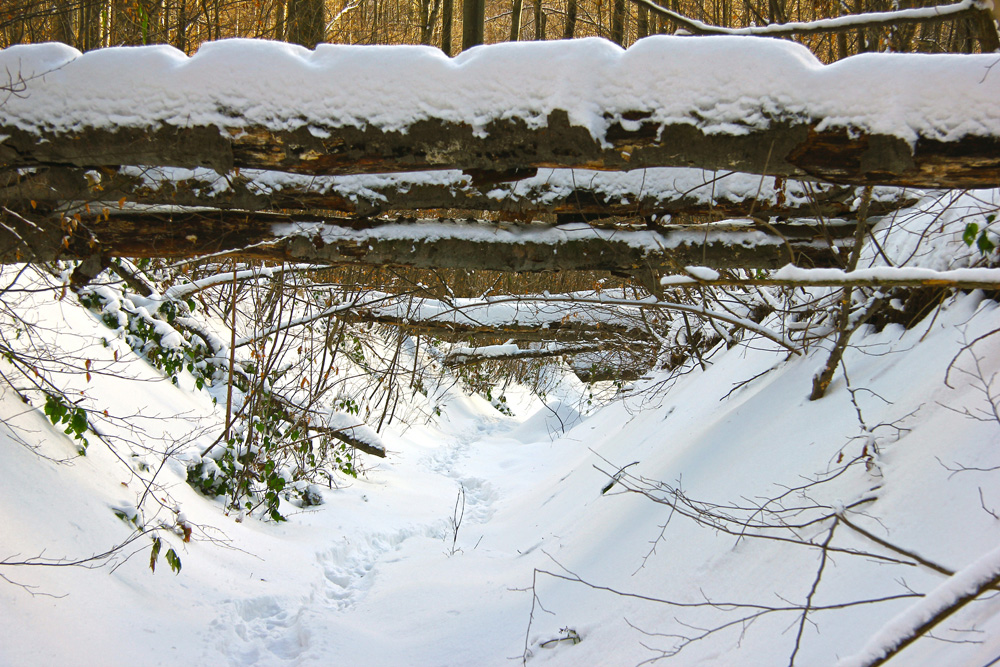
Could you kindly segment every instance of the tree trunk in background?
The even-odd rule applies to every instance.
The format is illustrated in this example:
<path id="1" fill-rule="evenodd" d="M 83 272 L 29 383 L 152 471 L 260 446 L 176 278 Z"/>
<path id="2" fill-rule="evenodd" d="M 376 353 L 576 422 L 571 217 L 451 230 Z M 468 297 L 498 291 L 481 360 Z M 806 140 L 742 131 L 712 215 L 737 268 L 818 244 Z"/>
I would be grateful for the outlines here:
<path id="1" fill-rule="evenodd" d="M 463 0 L 463 41 L 462 48 L 465 50 L 484 43 L 485 10 L 485 0 Z"/>
<path id="2" fill-rule="evenodd" d="M 311 49 L 325 40 L 325 3 L 321 0 L 288 0 L 287 6 L 288 40 Z"/>
<path id="3" fill-rule="evenodd" d="M 452 28 L 454 11 L 453 0 L 442 0 L 442 17 L 441 48 L 447 57 L 452 55 Z"/>
<path id="4" fill-rule="evenodd" d="M 53 40 L 67 44 L 72 44 L 73 40 L 72 17 L 70 9 L 65 7 L 62 2 L 56 1 L 51 3 L 53 15 Z"/>
<path id="5" fill-rule="evenodd" d="M 625 3 L 625 0 L 614 0 L 613 4 L 611 28 L 611 40 L 620 45 L 624 46 Z"/>
<path id="6" fill-rule="evenodd" d="M 420 44 L 429 44 L 430 37 L 431 11 L 431 0 L 420 0 L 419 5 Z"/>
<path id="7" fill-rule="evenodd" d="M 518 41 L 520 36 L 521 24 L 521 18 L 523 7 L 523 0 L 514 0 L 512 13 L 510 37 L 509 41 Z"/>
<path id="8" fill-rule="evenodd" d="M 188 42 L 187 38 L 188 22 L 187 0 L 179 0 L 176 15 L 176 30 L 173 45 L 180 50 L 186 53 Z"/>
<path id="9" fill-rule="evenodd" d="M 768 11 L 769 23 L 786 23 L 787 21 L 784 3 L 779 0 L 768 0 Z"/>
<path id="10" fill-rule="evenodd" d="M 422 31 L 421 44 L 430 45 L 432 41 L 434 29 L 434 24 L 436 23 L 439 12 L 441 8 L 441 0 L 433 0 L 433 4 L 430 10 L 429 15 Z"/>
<path id="11" fill-rule="evenodd" d="M 857 38 L 858 42 L 857 47 L 857 53 L 861 53 L 869 51 L 866 32 L 864 28 L 859 28 L 857 32 Z M 863 0 L 855 0 L 854 13 L 862 13 L 864 10 Z"/>
<path id="12" fill-rule="evenodd" d="M 545 40 L 546 15 L 543 9 L 542 0 L 535 0 L 534 7 L 534 16 L 535 28 L 534 39 L 537 40 Z"/>
<path id="13" fill-rule="evenodd" d="M 574 35 L 577 18 L 577 10 L 578 12 L 577 0 L 568 0 L 566 18 L 563 35 L 563 39 L 572 39 Z"/>
<path id="14" fill-rule="evenodd" d="M 77 41 L 77 46 L 82 52 L 100 47 L 100 10 L 99 3 L 95 0 L 82 0 L 79 6 L 79 15 Z"/>
<path id="15" fill-rule="evenodd" d="M 649 33 L 648 8 L 644 6 L 639 6 L 637 12 L 637 39 L 641 39 L 647 36 Z"/>
<path id="16" fill-rule="evenodd" d="M 981 43 L 980 48 L 983 53 L 997 51 L 1000 47 L 1000 39 L 994 19 L 994 13 L 988 10 L 982 10 L 974 21 L 979 38 Z M 1000 1 L 994 0 L 994 12 L 1000 13 Z"/>
<path id="17" fill-rule="evenodd" d="M 276 3 L 274 37 L 277 40 L 281 41 L 285 40 L 286 36 L 285 32 L 286 14 L 285 0 L 278 0 Z"/>

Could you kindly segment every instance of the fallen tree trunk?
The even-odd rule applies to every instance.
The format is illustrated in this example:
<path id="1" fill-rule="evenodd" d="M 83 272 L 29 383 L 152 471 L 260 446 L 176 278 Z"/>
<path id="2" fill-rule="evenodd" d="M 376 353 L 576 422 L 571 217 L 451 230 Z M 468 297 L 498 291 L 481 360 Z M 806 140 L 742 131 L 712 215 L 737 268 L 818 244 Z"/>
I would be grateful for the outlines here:
<path id="1" fill-rule="evenodd" d="M 109 215 L 104 213 L 94 218 L 30 218 L 7 209 L 0 224 L 0 262 L 9 263 L 108 256 L 182 258 L 222 254 L 279 261 L 523 272 L 544 271 L 603 270 L 628 275 L 643 273 L 672 273 L 678 266 L 699 265 L 721 268 L 774 269 L 789 263 L 805 266 L 839 266 L 840 250 L 851 245 L 850 224 L 724 222 L 643 230 L 596 229 L 584 223 L 560 225 L 501 225 L 483 222 L 427 221 L 399 224 L 364 221 L 327 221 L 268 214 L 183 213 L 175 214 L 143 213 Z"/>
<path id="2" fill-rule="evenodd" d="M 450 350 L 443 360 L 444 366 L 455 367 L 474 364 L 490 361 L 504 361 L 547 358 L 559 356 L 571 356 L 579 354 L 602 351 L 611 348 L 612 344 L 608 342 L 572 344 L 551 344 L 536 348 L 520 348 L 514 343 L 487 346 L 467 347 L 460 347 Z"/>
<path id="3" fill-rule="evenodd" d="M 686 169 L 654 169 L 622 174 L 581 170 L 547 170 L 531 178 L 479 187 L 465 174 L 455 171 L 345 178 L 296 176 L 271 172 L 220 175 L 210 170 L 112 169 L 88 172 L 79 168 L 48 168 L 25 174 L 13 172 L 0 176 L 0 201 L 15 209 L 71 210 L 84 208 L 119 210 L 123 205 L 203 207 L 251 212 L 320 210 L 357 216 L 439 209 L 499 212 L 512 219 L 530 219 L 547 213 L 584 219 L 612 217 L 713 216 L 717 219 L 754 216 L 763 218 L 844 217 L 852 214 L 857 196 L 853 187 L 826 187 L 754 175 Z M 873 201 L 873 213 L 880 215 L 914 203 L 914 197 L 900 190 Z"/>
<path id="4" fill-rule="evenodd" d="M 948 141 L 920 135 L 913 144 L 901 137 L 865 131 L 861 128 L 826 128 L 821 121 L 771 120 L 761 127 L 741 128 L 738 134 L 715 133 L 685 122 L 664 124 L 653 120 L 653 111 L 627 111 L 628 120 L 611 121 L 604 139 L 595 139 L 587 128 L 572 123 L 566 110 L 551 111 L 543 127 L 536 128 L 517 118 L 489 123 L 484 134 L 471 125 L 435 119 L 420 120 L 404 132 L 352 127 L 327 128 L 319 138 L 306 129 L 276 130 L 260 126 L 219 130 L 208 126 L 183 127 L 95 128 L 58 132 L 48 131 L 28 132 L 0 122 L 0 134 L 8 137 L 0 146 L 0 170 L 60 166 L 90 169 L 125 165 L 192 168 L 205 167 L 224 173 L 244 168 L 314 175 L 365 174 L 455 169 L 470 173 L 474 183 L 489 184 L 521 177 L 524 169 L 551 168 L 626 170 L 660 167 L 684 167 L 745 172 L 852 185 L 889 185 L 923 188 L 988 188 L 1000 181 L 1000 137 L 967 135 Z"/>
<path id="5" fill-rule="evenodd" d="M 933 188 L 994 187 L 1000 180 L 1000 121 L 995 114 L 1000 78 L 989 75 L 995 56 L 863 55 L 823 67 L 805 48 L 773 40 L 726 37 L 692 40 L 642 39 L 627 52 L 592 39 L 526 46 L 514 54 L 500 45 L 481 49 L 454 62 L 427 48 L 380 50 L 318 47 L 315 53 L 292 52 L 279 45 L 230 43 L 207 45 L 191 58 L 161 48 L 84 54 L 60 45 L 36 45 L 0 53 L 0 65 L 13 79 L 0 121 L 0 170 L 52 167 L 206 167 L 225 174 L 243 168 L 320 175 L 459 169 L 481 185 L 525 176 L 531 169 L 552 167 L 623 170 L 657 167 L 691 167 L 814 179 L 840 184 L 880 184 Z M 857 90 L 879 90 L 859 102 Z"/>
<path id="6" fill-rule="evenodd" d="M 354 323 L 368 323 L 385 325 L 398 328 L 412 335 L 425 335 L 448 342 L 481 342 L 485 345 L 495 344 L 496 340 L 516 340 L 520 342 L 559 343 L 606 341 L 616 346 L 641 345 L 656 340 L 639 319 L 632 321 L 626 318 L 619 318 L 617 322 L 572 319 L 570 311 L 566 311 L 564 318 L 512 317 L 506 320 L 498 319 L 477 323 L 471 319 L 443 318 L 420 318 L 401 314 L 364 310 L 351 310 L 336 314 L 338 318 Z"/>

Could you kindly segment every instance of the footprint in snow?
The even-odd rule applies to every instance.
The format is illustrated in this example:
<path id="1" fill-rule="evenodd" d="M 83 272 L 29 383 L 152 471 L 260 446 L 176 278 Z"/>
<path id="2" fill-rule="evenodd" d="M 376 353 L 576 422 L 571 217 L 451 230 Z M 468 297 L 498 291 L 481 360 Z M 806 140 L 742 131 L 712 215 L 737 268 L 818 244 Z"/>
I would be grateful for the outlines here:
<path id="1" fill-rule="evenodd" d="M 224 610 L 210 625 L 210 635 L 220 640 L 218 646 L 230 664 L 274 663 L 297 660 L 310 647 L 310 632 L 300 621 L 303 609 L 300 605 L 293 609 L 284 601 L 272 596 L 260 597 L 226 601 Z"/>

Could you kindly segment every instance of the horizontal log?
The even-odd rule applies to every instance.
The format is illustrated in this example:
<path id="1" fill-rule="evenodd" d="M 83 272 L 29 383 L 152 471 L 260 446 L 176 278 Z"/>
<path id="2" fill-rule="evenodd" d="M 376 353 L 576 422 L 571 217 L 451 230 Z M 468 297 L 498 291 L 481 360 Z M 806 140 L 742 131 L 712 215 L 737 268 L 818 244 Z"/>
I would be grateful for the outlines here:
<path id="1" fill-rule="evenodd" d="M 448 342 L 490 345 L 502 340 L 515 340 L 521 343 L 553 343 L 565 344 L 582 342 L 603 341 L 625 345 L 646 341 L 653 342 L 654 338 L 639 321 L 601 322 L 526 320 L 513 320 L 500 323 L 481 324 L 431 319 L 423 320 L 391 314 L 360 310 L 338 313 L 337 318 L 353 323 L 368 323 L 390 326 L 416 336 L 427 336 Z"/>
<path id="2" fill-rule="evenodd" d="M 550 112 L 543 128 L 536 128 L 518 119 L 491 122 L 483 134 L 472 125 L 433 119 L 419 121 L 404 132 L 344 127 L 323 131 L 331 136 L 316 137 L 306 129 L 290 131 L 253 127 L 220 131 L 212 127 L 89 128 L 81 130 L 27 132 L 0 122 L 0 134 L 8 137 L 0 146 L 0 170 L 60 166 L 92 169 L 125 165 L 192 168 L 203 167 L 225 173 L 238 169 L 258 169 L 310 175 L 365 174 L 451 169 L 503 175 L 524 168 L 563 168 L 623 171 L 659 167 L 683 167 L 762 174 L 851 185 L 886 185 L 922 188 L 990 188 L 1000 181 L 1000 137 L 967 135 L 948 142 L 920 136 L 914 144 L 897 136 L 864 132 L 854 129 L 825 129 L 820 122 L 771 121 L 763 128 L 744 129 L 739 135 L 708 132 L 687 123 L 664 124 L 652 120 L 652 111 L 628 112 L 630 119 L 610 122 L 605 139 L 595 139 L 587 128 L 572 124 L 564 110 Z"/>
<path id="3" fill-rule="evenodd" d="M 535 348 L 520 348 L 514 343 L 500 345 L 469 347 L 461 347 L 450 350 L 443 360 L 445 366 L 456 367 L 481 363 L 491 361 L 505 361 L 548 358 L 559 356 L 572 356 L 585 353 L 599 352 L 611 348 L 610 342 L 599 342 L 597 343 L 582 343 L 574 345 L 551 345 Z"/>
<path id="4" fill-rule="evenodd" d="M 732 221 L 694 225 L 679 225 L 646 230 L 596 229 L 584 223 L 511 225 L 481 222 L 424 221 L 408 224 L 354 223 L 334 224 L 298 219 L 288 216 L 208 213 L 109 215 L 60 219 L 32 217 L 5 210 L 0 221 L 0 262 L 9 263 L 109 256 L 177 258 L 222 254 L 279 261 L 523 272 L 597 270 L 627 275 L 672 273 L 680 266 L 701 265 L 719 268 L 774 269 L 789 263 L 802 266 L 839 267 L 842 250 L 851 245 L 851 224 L 780 223 L 760 224 L 750 221 Z"/>
<path id="5" fill-rule="evenodd" d="M 710 172 L 693 169 L 648 169 L 624 174 L 583 170 L 545 170 L 534 177 L 480 187 L 462 172 L 451 171 L 359 177 L 312 177 L 252 171 L 221 175 L 209 170 L 109 169 L 88 172 L 84 169 L 48 168 L 25 174 L 0 174 L 0 201 L 13 208 L 109 208 L 116 211 L 124 205 L 206 207 L 224 210 L 261 211 L 319 210 L 357 216 L 439 209 L 500 212 L 510 219 L 530 219 L 547 213 L 583 219 L 613 217 L 713 216 L 717 219 L 752 216 L 783 219 L 809 217 L 832 218 L 850 216 L 857 206 L 855 187 L 827 187 L 776 178 L 730 172 Z M 872 201 L 871 214 L 881 215 L 916 202 L 912 195 L 903 190 L 887 189 Z"/>
<path id="6" fill-rule="evenodd" d="M 491 297 L 439 299 L 396 295 L 370 290 L 363 297 L 333 306 L 319 315 L 336 317 L 351 323 L 384 325 L 399 328 L 413 335 L 427 335 L 454 343 L 474 341 L 476 347 L 495 345 L 509 340 L 543 343 L 546 348 L 560 347 L 570 343 L 578 348 L 582 345 L 603 345 L 613 341 L 616 348 L 638 346 L 654 337 L 649 333 L 650 319 L 643 320 L 641 307 L 621 303 L 582 309 L 575 306 L 575 299 L 595 296 L 595 292 L 561 294 L 553 297 L 551 302 L 539 298 Z M 623 290 L 611 290 L 610 294 L 623 294 Z"/>
<path id="7" fill-rule="evenodd" d="M 157 166 L 212 169 L 220 173 L 253 168 L 316 175 L 459 169 L 485 184 L 549 167 L 620 170 L 660 167 L 691 167 L 774 175 L 856 185 L 880 184 L 931 188 L 994 187 L 1000 180 L 1000 120 L 995 113 L 1000 77 L 988 76 L 994 56 L 866 54 L 823 67 L 803 46 L 778 41 L 736 37 L 672 38 L 659 36 L 639 41 L 626 52 L 599 40 L 488 46 L 449 60 L 433 49 L 318 47 L 315 53 L 274 44 L 237 42 L 207 45 L 192 58 L 163 47 L 81 53 L 60 45 L 35 45 L 0 51 L 0 66 L 25 82 L 23 91 L 6 99 L 0 122 L 0 168 Z M 878 90 L 878 95 L 858 96 L 863 90 Z"/>

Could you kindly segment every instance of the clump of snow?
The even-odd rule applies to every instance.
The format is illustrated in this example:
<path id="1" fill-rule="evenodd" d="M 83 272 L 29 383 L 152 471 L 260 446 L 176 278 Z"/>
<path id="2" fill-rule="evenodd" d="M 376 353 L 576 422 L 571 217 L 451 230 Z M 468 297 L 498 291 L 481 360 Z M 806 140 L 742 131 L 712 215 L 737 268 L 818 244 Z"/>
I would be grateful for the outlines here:
<path id="1" fill-rule="evenodd" d="M 326 419 L 327 425 L 330 429 L 342 435 L 350 441 L 364 444 L 376 450 L 386 451 L 382 439 L 375 430 L 368 426 L 356 416 L 338 411 L 330 411 Z"/>
<path id="2" fill-rule="evenodd" d="M 718 272 L 710 268 L 697 266 L 688 266 L 683 268 L 689 275 L 700 281 L 711 281 L 716 280 L 721 276 Z"/>

